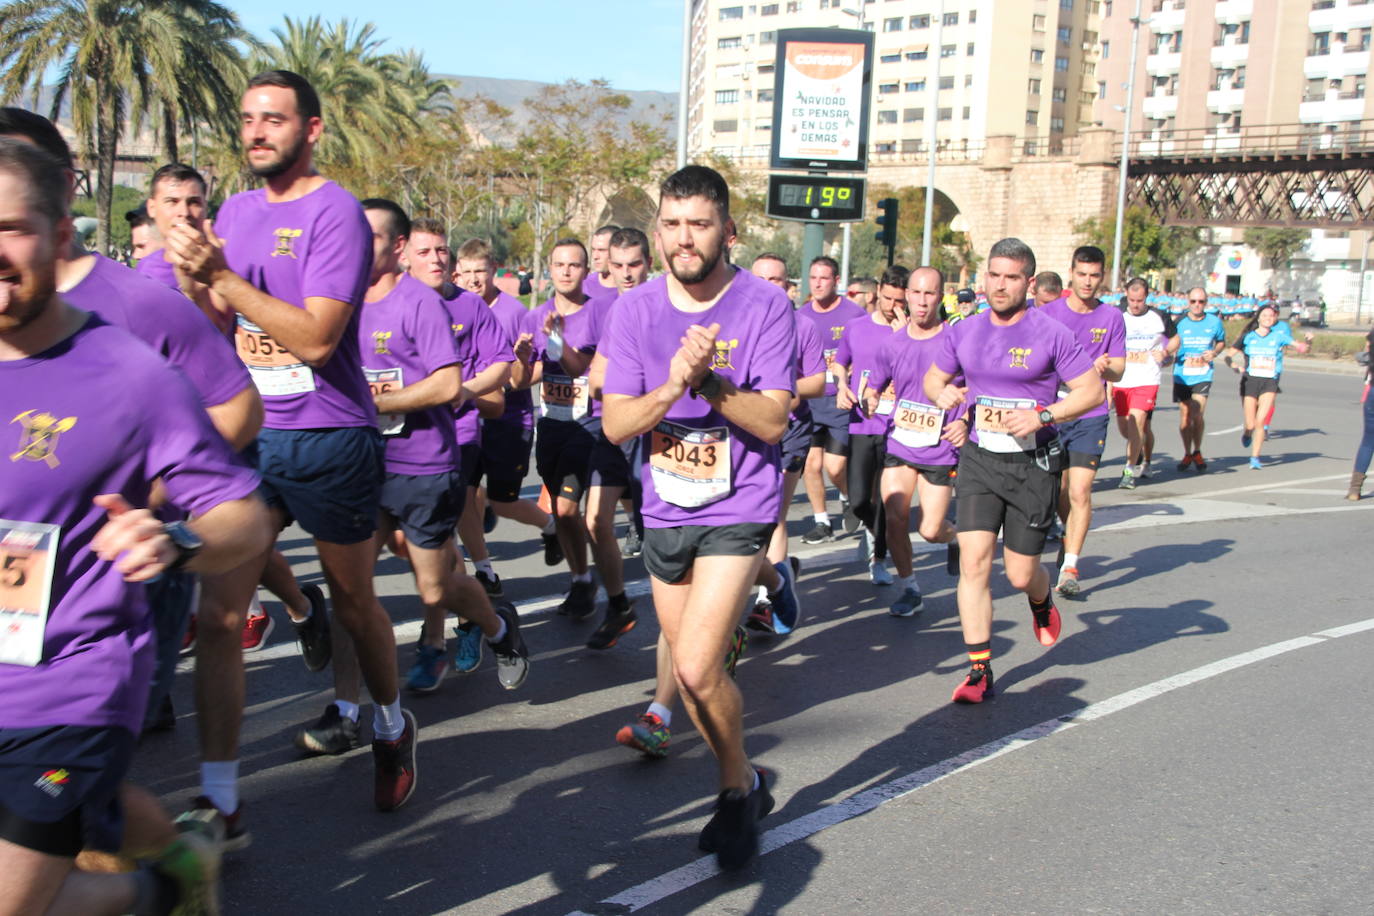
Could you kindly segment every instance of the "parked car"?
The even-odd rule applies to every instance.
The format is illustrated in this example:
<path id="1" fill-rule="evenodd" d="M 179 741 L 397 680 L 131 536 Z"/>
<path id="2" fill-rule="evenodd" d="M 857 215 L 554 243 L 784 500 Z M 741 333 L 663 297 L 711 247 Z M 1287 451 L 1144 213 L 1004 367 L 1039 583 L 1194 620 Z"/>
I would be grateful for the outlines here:
<path id="1" fill-rule="evenodd" d="M 1295 302 L 1292 311 L 1293 316 L 1300 326 L 1309 326 L 1322 328 L 1327 326 L 1326 317 L 1326 305 L 1323 299 L 1308 299 L 1301 302 Z"/>

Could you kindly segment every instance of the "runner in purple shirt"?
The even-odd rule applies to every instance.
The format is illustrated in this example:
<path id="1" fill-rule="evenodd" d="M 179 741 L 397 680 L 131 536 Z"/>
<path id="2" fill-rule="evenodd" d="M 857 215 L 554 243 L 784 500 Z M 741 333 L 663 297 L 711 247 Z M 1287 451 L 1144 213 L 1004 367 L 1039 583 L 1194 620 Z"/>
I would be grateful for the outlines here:
<path id="1" fill-rule="evenodd" d="M 1125 366 L 1126 332 L 1121 312 L 1097 298 L 1105 277 L 1105 253 L 1095 246 L 1081 246 L 1074 251 L 1069 274 L 1069 288 L 1063 297 L 1043 306 L 1042 313 L 1057 320 L 1071 331 L 1099 374 L 1104 390 L 1107 383 L 1120 381 Z M 1107 404 L 1103 403 L 1076 419 L 1059 425 L 1059 436 L 1068 456 L 1068 466 L 1062 480 L 1057 512 L 1064 526 L 1063 553 L 1056 590 L 1067 597 L 1080 593 L 1078 562 L 1092 520 L 1092 485 L 1104 450 L 1109 420 Z"/>
<path id="2" fill-rule="evenodd" d="M 1100 375 L 1068 329 L 1027 304 L 1027 290 L 1035 269 L 1034 252 L 1019 239 L 1007 238 L 993 245 L 985 269 L 990 310 L 966 318 L 940 335 L 940 347 L 923 383 L 926 400 L 967 431 L 969 444 L 961 449 L 958 470 L 957 534 L 961 557 L 958 597 L 961 624 L 971 663 L 971 671 L 952 696 L 954 702 L 977 703 L 993 693 L 990 643 L 992 622 L 991 567 L 999 530 L 1003 537 L 1003 560 L 1009 584 L 1028 595 L 1036 639 L 1051 647 L 1060 636 L 1060 615 L 1054 605 L 1049 575 L 1039 558 L 1055 512 L 1065 454 L 1053 426 L 1082 415 L 1104 401 Z M 961 433 L 949 436 L 954 445 L 963 445 Z M 966 382 L 960 387 L 951 383 L 961 374 Z M 1058 393 L 1062 383 L 1069 391 L 1061 400 Z"/>
<path id="3" fill-rule="evenodd" d="M 692 718 L 719 760 L 722 792 L 698 844 L 728 870 L 742 868 L 758 851 L 758 820 L 773 808 L 765 776 L 751 765 L 744 750 L 741 697 L 720 663 L 736 626 L 739 608 L 755 583 L 779 510 L 779 449 L 795 384 L 795 333 L 786 296 L 775 287 L 731 266 L 724 257 L 726 244 L 734 235 L 727 184 L 714 170 L 687 165 L 662 183 L 656 235 L 671 274 L 629 292 L 619 305 L 606 348 L 605 423 L 612 442 L 642 436 L 645 535 L 643 556 L 652 581 L 654 602 Z M 782 563 L 775 573 L 795 600 L 790 569 Z"/>
<path id="4" fill-rule="evenodd" d="M 835 355 L 851 321 L 867 317 L 867 311 L 838 293 L 838 264 L 831 258 L 822 255 L 811 262 L 808 275 L 811 298 L 799 308 L 798 314 L 815 323 L 823 342 L 827 370 L 824 396 L 810 400 L 813 433 L 803 477 L 815 521 L 814 527 L 802 536 L 803 543 L 812 544 L 831 540 L 834 535 L 827 508 L 824 474 L 829 476 L 840 494 L 844 530 L 851 531 L 859 524 L 849 507 L 847 468 L 849 452 L 849 411 L 838 407 L 835 400 L 837 393 L 833 368 Z"/>
<path id="5" fill-rule="evenodd" d="M 400 705 L 393 628 L 373 589 L 375 531 L 383 469 L 376 413 L 358 353 L 358 310 L 370 276 L 371 230 L 355 198 L 314 171 L 313 150 L 323 131 L 318 95 L 306 80 L 290 71 L 272 70 L 253 76 L 243 97 L 240 130 L 249 168 L 266 181 L 264 188 L 235 195 L 226 201 L 208 234 L 188 224 L 174 226 L 167 243 L 174 263 L 238 314 L 237 347 L 265 401 L 266 419 L 258 443 L 258 464 L 268 502 L 280 529 L 294 518 L 314 537 L 334 605 L 334 616 L 352 637 L 374 706 L 374 803 L 381 811 L 398 809 L 413 794 L 418 724 Z M 205 759 L 225 765 L 209 781 L 232 785 L 236 777 L 237 732 L 242 713 L 242 654 L 234 640 L 241 632 L 244 609 L 263 568 L 263 559 L 236 574 L 242 598 L 199 615 L 197 676 L 207 680 L 199 710 L 201 725 L 215 734 L 206 744 Z M 306 651 L 325 634 L 321 613 L 314 612 L 294 623 Z M 216 804 L 221 815 L 238 815 Z"/>
<path id="6" fill-rule="evenodd" d="M 609 295 L 613 298 L 618 294 L 617 283 L 608 264 L 608 257 L 611 237 L 622 227 L 608 224 L 600 227 L 593 233 L 588 246 L 589 262 L 589 272 L 582 282 L 582 291 L 589 298 L 601 298 Z"/>
<path id="7" fill-rule="evenodd" d="M 886 568 L 886 522 L 879 491 L 892 405 L 891 399 L 880 399 L 877 411 L 869 411 L 864 396 L 880 350 L 906 322 L 905 296 L 909 270 L 899 265 L 888 266 L 880 280 L 872 312 L 847 324 L 833 361 L 837 392 L 836 406 L 849 412 L 850 453 L 847 468 L 850 509 L 862 525 L 859 551 L 868 567 L 871 583 L 880 586 L 891 585 L 893 580 Z"/>
<path id="8" fill-rule="evenodd" d="M 212 572 L 233 568 L 269 545 L 266 511 L 254 494 L 256 478 L 215 431 L 187 379 L 132 335 L 62 301 L 56 290 L 59 261 L 71 240 L 65 164 L 25 141 L 0 138 L 0 258 L 7 276 L 0 288 L 0 410 L 18 447 L 0 467 L 0 683 L 5 699 L 0 715 L 0 874 L 4 874 L 7 912 L 44 913 L 57 904 L 76 913 L 189 912 L 214 894 L 219 855 L 213 837 L 191 825 L 179 834 L 152 795 L 124 784 L 143 717 L 154 652 L 145 583 L 173 569 Z M 155 851 L 151 863 L 132 874 L 78 874 L 74 861 L 83 848 L 113 853 L 124 845 L 126 833 Z M 155 480 L 195 518 L 165 526 L 146 508 Z"/>
<path id="9" fill-rule="evenodd" d="M 958 450 L 950 440 L 963 435 L 963 424 L 947 419 L 940 409 L 929 403 L 923 388 L 924 378 L 948 329 L 942 324 L 940 302 L 945 280 L 941 272 L 933 267 L 920 267 L 910 273 L 905 297 L 909 323 L 883 343 L 863 394 L 871 412 L 877 414 L 886 398 L 889 402 L 888 414 L 893 422 L 888 431 L 881 483 L 888 533 L 888 546 L 900 581 L 901 593 L 889 610 L 894 617 L 910 617 L 923 609 L 923 598 L 914 573 L 908 523 L 913 494 L 917 496 L 919 507 L 917 531 L 927 542 L 949 544 L 945 567 L 951 576 L 958 575 L 958 553 L 954 527 L 945 520 L 951 500 Z"/>

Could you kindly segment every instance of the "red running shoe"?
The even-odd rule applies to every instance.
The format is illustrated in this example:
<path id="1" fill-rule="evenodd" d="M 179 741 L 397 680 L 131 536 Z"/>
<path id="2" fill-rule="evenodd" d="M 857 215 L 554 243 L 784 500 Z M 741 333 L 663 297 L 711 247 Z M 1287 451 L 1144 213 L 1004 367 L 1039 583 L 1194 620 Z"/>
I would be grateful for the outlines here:
<path id="1" fill-rule="evenodd" d="M 275 626 L 273 619 L 266 612 L 258 615 L 249 615 L 246 619 L 242 635 L 242 651 L 247 652 L 253 652 L 265 647 L 268 638 Z"/>
<path id="2" fill-rule="evenodd" d="M 956 703 L 969 704 L 980 703 L 995 696 L 992 670 L 987 664 L 975 664 L 962 684 L 954 691 L 951 700 Z"/>
<path id="3" fill-rule="evenodd" d="M 1036 636 L 1042 646 L 1049 647 L 1055 644 L 1060 634 L 1061 628 L 1061 619 L 1057 608 L 1053 603 L 1051 595 L 1047 595 L 1047 600 L 1051 601 L 1049 608 L 1042 612 L 1035 610 L 1032 606 L 1033 628 Z"/>
<path id="4" fill-rule="evenodd" d="M 372 743 L 375 770 L 374 793 L 375 806 L 381 811 L 392 811 L 402 806 L 413 794 L 417 780 L 416 757 L 416 746 L 418 739 L 418 723 L 410 710 L 403 710 L 405 725 L 402 735 L 394 741 L 375 739 Z"/>

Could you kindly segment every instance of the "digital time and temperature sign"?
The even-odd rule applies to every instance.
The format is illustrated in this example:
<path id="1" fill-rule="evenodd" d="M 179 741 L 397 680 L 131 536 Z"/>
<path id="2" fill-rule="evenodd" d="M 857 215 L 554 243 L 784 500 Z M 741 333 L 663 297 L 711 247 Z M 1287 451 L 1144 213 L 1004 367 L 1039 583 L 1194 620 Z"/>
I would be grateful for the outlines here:
<path id="1" fill-rule="evenodd" d="M 774 174 L 770 176 L 766 210 L 768 217 L 815 222 L 855 222 L 864 220 L 865 179 L 818 176 L 791 176 Z"/>

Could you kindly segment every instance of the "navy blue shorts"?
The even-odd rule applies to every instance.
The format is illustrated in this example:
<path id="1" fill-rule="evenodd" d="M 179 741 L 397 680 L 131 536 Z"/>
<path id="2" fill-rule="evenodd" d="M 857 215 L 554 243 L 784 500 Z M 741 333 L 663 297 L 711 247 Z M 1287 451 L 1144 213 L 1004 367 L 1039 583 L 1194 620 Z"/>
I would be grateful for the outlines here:
<path id="1" fill-rule="evenodd" d="M 798 473 L 803 470 L 807 454 L 812 444 L 812 417 L 808 414 L 800 418 L 791 417 L 781 442 L 781 465 L 784 473 Z"/>
<path id="2" fill-rule="evenodd" d="M 538 421 L 535 451 L 536 468 L 538 475 L 552 497 L 580 502 L 590 481 L 590 460 L 598 433 L 577 422 L 542 419 Z"/>
<path id="3" fill-rule="evenodd" d="M 1068 452 L 1070 467 L 1096 468 L 1104 451 L 1110 416 L 1103 416 L 1081 418 L 1058 424 L 1057 428 L 1060 440 Z"/>
<path id="4" fill-rule="evenodd" d="M 314 539 L 344 545 L 370 540 L 375 531 L 383 471 L 383 446 L 380 434 L 374 427 L 297 430 L 263 429 L 257 439 L 257 468 L 262 479 L 259 492 L 268 506 L 286 513 L 286 525 L 296 520 Z"/>
<path id="5" fill-rule="evenodd" d="M 156 720 L 162 703 L 170 692 L 184 638 L 198 593 L 196 575 L 184 571 L 166 572 L 147 585 L 147 601 L 152 614 L 156 639 L 156 662 L 150 687 L 145 719 L 145 728 Z"/>
<path id="6" fill-rule="evenodd" d="M 812 414 L 812 430 L 811 447 L 821 447 L 826 453 L 844 456 L 848 456 L 850 412 L 837 407 L 833 396 L 813 399 L 809 401 Z"/>
<path id="7" fill-rule="evenodd" d="M 438 549 L 452 538 L 464 505 L 466 490 L 459 473 L 453 472 L 430 475 L 403 475 L 387 472 L 381 491 L 381 508 L 398 523 L 408 542 L 424 549 Z"/>
<path id="8" fill-rule="evenodd" d="M 118 852 L 122 842 L 123 811 L 117 794 L 130 766 L 137 738 L 123 727 L 59 726 L 32 728 L 0 728 L 0 838 L 46 855 L 73 858 L 85 848 L 110 853 Z"/>
<path id="9" fill-rule="evenodd" d="M 639 441 L 643 437 L 635 437 L 620 445 L 611 444 L 602 431 L 598 436 L 591 453 L 590 465 L 591 469 L 590 482 L 592 486 L 630 489 L 634 481 L 632 469 L 632 456 L 637 458 Z"/>
<path id="10" fill-rule="evenodd" d="M 528 471 L 534 432 L 520 424 L 493 419 L 483 421 L 479 465 L 475 477 L 469 476 L 469 480 L 480 481 L 485 475 L 487 496 L 491 502 L 510 503 L 518 500 L 520 491 Z"/>

